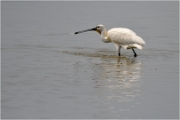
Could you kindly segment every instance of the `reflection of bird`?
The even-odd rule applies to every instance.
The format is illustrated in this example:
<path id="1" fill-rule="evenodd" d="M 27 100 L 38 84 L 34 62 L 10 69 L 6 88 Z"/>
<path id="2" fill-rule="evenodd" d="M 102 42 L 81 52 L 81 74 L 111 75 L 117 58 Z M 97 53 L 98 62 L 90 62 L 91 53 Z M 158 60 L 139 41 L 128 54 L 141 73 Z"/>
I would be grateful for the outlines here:
<path id="1" fill-rule="evenodd" d="M 143 47 L 145 44 L 144 40 L 140 37 L 136 35 L 137 34 L 132 31 L 132 30 L 125 28 L 113 28 L 108 31 L 107 32 L 105 26 L 101 25 L 99 25 L 94 28 L 89 29 L 76 32 L 73 34 L 78 34 L 83 32 L 92 31 L 97 31 L 101 36 L 101 40 L 106 43 L 113 42 L 116 47 L 116 48 L 118 51 L 119 57 L 120 55 L 120 51 L 121 47 L 124 47 L 126 49 L 132 49 L 133 52 L 135 57 L 137 56 L 136 52 L 135 52 L 134 48 L 143 49 Z"/>

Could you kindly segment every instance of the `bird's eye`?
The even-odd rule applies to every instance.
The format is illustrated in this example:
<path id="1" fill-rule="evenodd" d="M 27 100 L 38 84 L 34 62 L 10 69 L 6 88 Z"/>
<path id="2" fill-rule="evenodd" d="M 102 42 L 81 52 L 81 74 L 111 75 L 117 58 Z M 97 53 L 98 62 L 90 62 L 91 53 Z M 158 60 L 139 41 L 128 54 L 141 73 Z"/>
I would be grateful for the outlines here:
<path id="1" fill-rule="evenodd" d="M 100 28 L 98 25 L 97 28 Z"/>

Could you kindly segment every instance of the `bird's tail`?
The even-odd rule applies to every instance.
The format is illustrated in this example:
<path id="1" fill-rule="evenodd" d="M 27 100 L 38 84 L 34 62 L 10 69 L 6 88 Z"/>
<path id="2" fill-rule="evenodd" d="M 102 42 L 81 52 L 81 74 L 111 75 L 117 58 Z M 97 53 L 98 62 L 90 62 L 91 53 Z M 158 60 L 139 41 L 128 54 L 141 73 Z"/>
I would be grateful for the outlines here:
<path id="1" fill-rule="evenodd" d="M 141 37 L 137 36 L 135 38 L 136 43 L 142 46 L 146 45 L 145 44 L 145 42 Z"/>
<path id="2" fill-rule="evenodd" d="M 145 42 L 141 37 L 137 36 L 135 36 L 134 40 L 134 44 L 124 45 L 122 46 L 126 49 L 128 49 L 137 48 L 142 50 L 145 44 Z"/>

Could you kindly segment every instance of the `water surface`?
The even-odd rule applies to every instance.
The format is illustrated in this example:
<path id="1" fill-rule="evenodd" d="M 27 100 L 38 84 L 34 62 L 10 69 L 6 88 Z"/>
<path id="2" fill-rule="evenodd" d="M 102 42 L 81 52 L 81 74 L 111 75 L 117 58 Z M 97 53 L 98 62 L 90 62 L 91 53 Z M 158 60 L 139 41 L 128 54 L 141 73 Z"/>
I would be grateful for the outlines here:
<path id="1" fill-rule="evenodd" d="M 108 118 L 151 119 L 157 118 L 166 119 L 175 119 L 179 118 L 179 25 L 179 2 L 2 2 L 2 17 L 1 46 L 2 64 L 1 81 L 1 115 L 3 119 L 21 119 L 19 118 L 28 119 L 38 118 L 45 119 L 81 118 L 98 119 Z M 116 48 L 112 43 L 106 44 L 101 41 L 98 33 L 92 32 L 76 35 L 69 34 L 78 31 L 94 27 L 99 24 L 104 24 L 107 29 L 115 27 L 127 27 L 134 31 L 146 41 L 145 51 L 136 50 L 138 56 L 134 59 L 132 50 L 126 50 L 122 49 L 122 56 L 118 58 Z"/>

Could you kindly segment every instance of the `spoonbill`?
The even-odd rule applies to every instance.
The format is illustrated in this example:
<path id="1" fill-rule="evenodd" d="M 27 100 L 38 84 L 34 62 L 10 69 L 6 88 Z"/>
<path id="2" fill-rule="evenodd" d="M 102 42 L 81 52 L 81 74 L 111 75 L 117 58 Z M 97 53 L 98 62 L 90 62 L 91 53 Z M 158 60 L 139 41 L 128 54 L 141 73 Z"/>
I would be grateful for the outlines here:
<path id="1" fill-rule="evenodd" d="M 113 28 L 108 31 L 106 30 L 105 26 L 100 24 L 93 28 L 89 29 L 76 32 L 73 34 L 78 34 L 83 32 L 92 31 L 96 31 L 100 34 L 101 38 L 101 40 L 105 43 L 110 43 L 110 42 L 114 43 L 115 46 L 118 52 L 119 57 L 121 55 L 120 50 L 123 46 L 124 49 L 132 49 L 133 53 L 134 53 L 134 57 L 138 56 L 137 55 L 134 49 L 135 48 L 141 49 L 142 50 L 145 44 L 145 41 L 140 37 L 136 35 L 136 33 L 131 30 L 127 28 Z"/>

